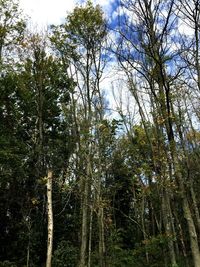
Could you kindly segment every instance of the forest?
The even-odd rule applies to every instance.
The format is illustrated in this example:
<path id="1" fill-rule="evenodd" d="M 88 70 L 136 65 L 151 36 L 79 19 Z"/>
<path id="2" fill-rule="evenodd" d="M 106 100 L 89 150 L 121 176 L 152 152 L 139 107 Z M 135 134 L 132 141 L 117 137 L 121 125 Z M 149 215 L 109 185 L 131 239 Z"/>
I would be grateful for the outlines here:
<path id="1" fill-rule="evenodd" d="M 200 209 L 200 104 L 200 0 L 122 0 L 113 2 L 114 11 L 112 16 L 107 16 L 101 7 L 90 1 L 77 5 L 72 12 L 66 13 L 66 17 L 60 25 L 48 25 L 47 30 L 42 31 L 30 26 L 29 19 L 20 8 L 16 0 L 0 0 L 0 267 L 181 267 L 200 267 Z"/>

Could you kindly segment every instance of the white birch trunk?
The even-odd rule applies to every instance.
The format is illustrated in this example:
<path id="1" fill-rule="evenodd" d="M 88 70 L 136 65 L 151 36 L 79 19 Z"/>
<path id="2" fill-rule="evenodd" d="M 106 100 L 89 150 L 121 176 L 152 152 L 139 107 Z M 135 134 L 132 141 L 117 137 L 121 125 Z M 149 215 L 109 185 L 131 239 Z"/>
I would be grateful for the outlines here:
<path id="1" fill-rule="evenodd" d="M 47 254 L 46 267 L 51 267 L 52 254 L 53 242 L 53 217 L 52 200 L 52 177 L 53 175 L 51 170 L 48 170 L 47 183 L 47 204 L 48 222 L 48 233 L 47 250 Z"/>

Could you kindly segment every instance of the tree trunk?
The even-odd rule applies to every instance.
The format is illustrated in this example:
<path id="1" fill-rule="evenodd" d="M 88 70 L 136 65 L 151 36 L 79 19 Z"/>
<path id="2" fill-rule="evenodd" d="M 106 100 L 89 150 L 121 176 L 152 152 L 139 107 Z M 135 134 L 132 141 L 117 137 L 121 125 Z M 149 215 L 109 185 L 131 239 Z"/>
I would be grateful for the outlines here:
<path id="1" fill-rule="evenodd" d="M 190 184 L 190 189 L 192 201 L 193 203 L 194 211 L 196 219 L 197 226 L 198 230 L 199 235 L 200 233 L 200 217 L 199 210 L 197 202 L 196 197 L 193 186 L 193 184 Z"/>
<path id="2" fill-rule="evenodd" d="M 183 207 L 185 219 L 187 220 L 188 227 L 190 239 L 191 249 L 193 257 L 194 265 L 194 267 L 199 267 L 200 265 L 200 253 L 198 244 L 198 240 L 196 231 L 194 223 L 191 212 L 189 206 L 189 204 L 186 197 L 183 197 Z"/>
<path id="3" fill-rule="evenodd" d="M 86 259 L 87 241 L 87 237 L 88 233 L 87 224 L 88 206 L 88 177 L 85 182 L 84 194 L 83 198 L 82 213 L 82 223 L 81 240 L 81 248 L 80 263 L 80 267 L 85 267 L 86 265 Z"/>
<path id="4" fill-rule="evenodd" d="M 172 267 L 173 266 L 177 266 L 176 260 L 176 256 L 174 247 L 174 243 L 172 239 L 173 238 L 175 233 L 173 232 L 172 221 L 173 220 L 171 215 L 170 212 L 170 200 L 168 194 L 168 192 L 164 192 L 163 203 L 163 218 L 165 229 L 167 236 L 169 236 L 168 244 L 170 259 Z"/>
<path id="5" fill-rule="evenodd" d="M 52 177 L 53 175 L 51 170 L 48 170 L 47 183 L 47 204 L 48 222 L 48 235 L 47 250 L 47 254 L 46 267 L 51 267 L 52 254 L 53 242 L 53 217 L 52 200 Z"/>
<path id="6" fill-rule="evenodd" d="M 90 156 L 88 154 L 87 159 L 87 170 L 86 177 L 82 177 L 84 178 L 83 187 L 83 191 L 82 210 L 82 220 L 81 239 L 81 247 L 80 258 L 80 262 L 79 266 L 81 267 L 85 267 L 86 265 L 87 244 L 88 242 L 88 208 L 89 190 L 89 186 L 90 180 L 89 182 L 90 176 L 90 164 L 91 164 L 90 160 Z"/>
<path id="7" fill-rule="evenodd" d="M 89 232 L 89 237 L 88 252 L 88 267 L 91 267 L 91 260 L 92 244 L 92 235 L 93 219 L 93 205 L 91 205 L 90 215 L 90 219 Z"/>
<path id="8" fill-rule="evenodd" d="M 105 249 L 104 232 L 104 213 L 101 201 L 100 200 L 100 205 L 98 211 L 98 216 L 99 232 L 99 259 L 100 267 L 105 267 L 105 259 L 104 261 L 105 253 Z"/>

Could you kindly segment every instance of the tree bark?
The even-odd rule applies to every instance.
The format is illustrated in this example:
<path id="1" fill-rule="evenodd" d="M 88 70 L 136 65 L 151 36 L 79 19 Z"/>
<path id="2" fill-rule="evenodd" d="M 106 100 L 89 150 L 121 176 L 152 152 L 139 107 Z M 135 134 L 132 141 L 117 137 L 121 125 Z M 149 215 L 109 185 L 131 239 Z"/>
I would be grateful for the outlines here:
<path id="1" fill-rule="evenodd" d="M 91 260 L 92 244 L 92 235 L 93 219 L 93 205 L 91 205 L 90 212 L 90 218 L 89 233 L 89 237 L 88 252 L 88 267 L 91 267 Z"/>
<path id="2" fill-rule="evenodd" d="M 98 216 L 99 232 L 99 261 L 100 267 L 105 267 L 105 259 L 104 261 L 105 253 L 105 248 L 104 231 L 104 213 L 101 201 L 100 204 L 99 202 L 100 206 L 98 210 Z"/>
<path id="3" fill-rule="evenodd" d="M 184 197 L 183 200 L 183 207 L 185 219 L 187 220 L 188 227 L 190 239 L 191 250 L 192 252 L 194 264 L 194 267 L 199 267 L 200 265 L 200 253 L 198 244 L 198 240 L 196 231 L 194 223 L 191 212 L 189 206 L 189 204 L 186 197 Z"/>
<path id="4" fill-rule="evenodd" d="M 83 192 L 82 209 L 82 220 L 81 239 L 81 247 L 80 258 L 80 262 L 79 266 L 81 267 L 85 267 L 86 265 L 87 246 L 88 242 L 88 207 L 89 189 L 90 170 L 90 157 L 88 154 L 87 159 L 87 170 L 86 177 L 84 177 L 83 187 L 84 193 Z"/>
<path id="5" fill-rule="evenodd" d="M 52 178 L 53 174 L 51 170 L 48 170 L 47 183 L 47 204 L 48 222 L 48 232 L 47 249 L 47 254 L 46 267 L 51 267 L 52 256 L 53 242 L 53 216 L 52 199 Z"/>
<path id="6" fill-rule="evenodd" d="M 173 232 L 172 221 L 173 220 L 171 215 L 170 212 L 170 200 L 168 194 L 168 192 L 164 192 L 163 203 L 163 219 L 166 233 L 169 237 L 168 245 L 170 258 L 171 264 L 173 266 L 177 266 L 176 257 L 174 246 L 174 242 L 173 242 L 172 238 L 175 233 Z"/>

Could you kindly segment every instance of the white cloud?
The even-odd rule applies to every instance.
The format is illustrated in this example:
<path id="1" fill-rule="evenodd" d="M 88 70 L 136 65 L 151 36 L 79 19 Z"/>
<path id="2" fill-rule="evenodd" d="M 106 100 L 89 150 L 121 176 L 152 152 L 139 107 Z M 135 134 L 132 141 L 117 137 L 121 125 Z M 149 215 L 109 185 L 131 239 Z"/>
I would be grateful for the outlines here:
<path id="1" fill-rule="evenodd" d="M 98 5 L 102 6 L 102 7 L 105 11 L 107 8 L 111 8 L 113 2 L 114 4 L 115 0 L 93 0 L 94 5 L 95 4 L 100 4 Z"/>
<path id="2" fill-rule="evenodd" d="M 34 26 L 34 23 L 40 27 L 46 26 L 48 24 L 59 24 L 66 15 L 67 12 L 71 12 L 75 6 L 81 0 L 19 0 L 20 6 L 23 11 L 27 15 L 31 18 L 31 22 Z M 108 14 L 112 7 L 112 2 L 114 2 L 114 0 L 93 0 L 94 5 L 95 4 L 99 4 L 103 9 Z"/>
<path id="3" fill-rule="evenodd" d="M 20 6 L 23 11 L 27 15 L 31 18 L 31 23 L 35 24 L 39 26 L 45 26 L 48 24 L 56 24 L 60 23 L 62 19 L 66 16 L 66 12 L 68 11 L 68 12 L 72 11 L 75 5 L 75 1 L 73 0 L 20 0 Z"/>
<path id="4" fill-rule="evenodd" d="M 180 33 L 181 34 L 192 37 L 193 35 L 194 37 L 194 29 L 188 25 L 191 23 L 187 22 L 189 23 L 185 23 L 180 21 L 178 28 L 178 29 Z"/>
<path id="5" fill-rule="evenodd" d="M 66 17 L 67 12 L 71 12 L 78 2 L 84 2 L 80 0 L 19 0 L 20 6 L 24 13 L 29 16 L 31 20 L 30 24 L 39 28 L 43 28 L 49 24 L 59 24 L 63 21 L 61 20 Z M 109 63 L 104 74 L 104 78 L 101 84 L 101 88 L 106 91 L 106 95 L 109 100 L 109 106 L 112 110 L 116 110 L 116 103 L 113 98 L 112 87 L 112 83 L 116 83 L 119 78 L 119 69 L 118 71 L 113 67 L 117 64 L 114 60 L 113 62 Z M 112 4 L 117 0 L 93 0 L 94 5 L 99 4 L 102 8 L 106 15 L 106 16 L 110 16 L 112 12 Z M 120 93 L 115 91 L 115 96 L 119 99 Z M 116 113 L 112 112 L 113 116 L 117 116 Z M 125 93 L 123 93 L 123 98 L 125 97 Z M 87 0 L 83 1 L 86 2 Z"/>

